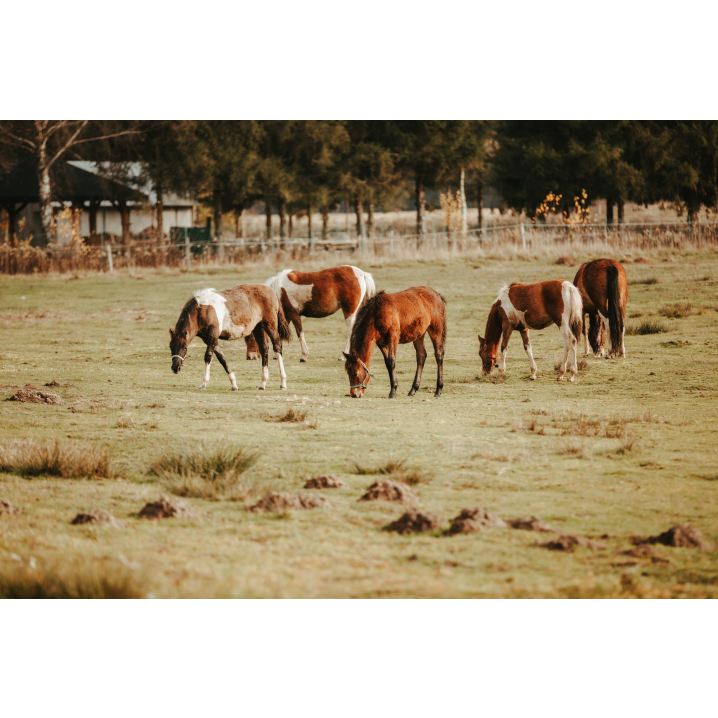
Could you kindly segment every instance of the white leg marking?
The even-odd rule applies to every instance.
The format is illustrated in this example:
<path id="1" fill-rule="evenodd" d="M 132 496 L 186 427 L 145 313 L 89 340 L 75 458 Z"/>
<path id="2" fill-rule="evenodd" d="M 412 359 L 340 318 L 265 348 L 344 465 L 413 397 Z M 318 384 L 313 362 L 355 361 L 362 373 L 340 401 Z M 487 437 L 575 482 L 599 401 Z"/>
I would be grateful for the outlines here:
<path id="1" fill-rule="evenodd" d="M 601 320 L 603 327 L 605 331 L 605 337 L 606 357 L 611 356 L 612 350 L 609 321 L 607 317 L 604 317 L 599 311 L 599 316 Z"/>
<path id="2" fill-rule="evenodd" d="M 269 376 L 269 372 L 268 367 L 263 366 L 262 369 L 262 379 L 258 389 L 263 390 L 267 387 L 266 386 Z"/>
<path id="3" fill-rule="evenodd" d="M 584 338 L 584 355 L 591 355 L 591 349 L 589 344 L 588 335 L 588 327 L 585 323 L 583 332 Z"/>
<path id="4" fill-rule="evenodd" d="M 286 380 L 287 376 L 284 369 L 283 359 L 281 354 L 277 355 L 278 360 L 280 376 L 280 389 L 286 389 Z"/>
<path id="5" fill-rule="evenodd" d="M 302 330 L 299 337 L 301 346 L 302 358 L 300 360 L 306 362 L 308 357 L 308 346 L 306 342 L 304 333 Z"/>
<path id="6" fill-rule="evenodd" d="M 621 333 L 621 357 L 625 358 L 626 354 L 625 349 L 624 337 L 625 335 L 625 320 L 623 329 Z"/>
<path id="7" fill-rule="evenodd" d="M 357 312 L 346 318 L 347 334 L 346 345 L 345 343 L 344 353 L 348 354 L 350 349 L 350 343 L 351 335 Z M 339 358 L 340 361 L 345 361 L 345 358 L 342 353 Z"/>
<path id="8" fill-rule="evenodd" d="M 200 390 L 204 390 L 208 384 L 210 380 L 210 369 L 211 361 L 205 365 L 205 371 L 202 384 L 198 387 Z"/>
<path id="9" fill-rule="evenodd" d="M 506 360 L 508 348 L 507 350 L 507 346 L 500 354 L 498 366 L 498 374 L 500 375 L 504 374 L 505 370 Z"/>
<path id="10" fill-rule="evenodd" d="M 234 372 L 230 372 L 228 375 L 231 384 L 232 390 L 233 391 L 237 391 L 238 387 L 236 382 L 236 378 Z"/>
<path id="11" fill-rule="evenodd" d="M 532 353 L 532 347 L 529 341 L 525 348 L 527 355 L 529 359 L 530 367 L 530 379 L 535 381 L 537 372 L 537 366 L 534 360 Z"/>

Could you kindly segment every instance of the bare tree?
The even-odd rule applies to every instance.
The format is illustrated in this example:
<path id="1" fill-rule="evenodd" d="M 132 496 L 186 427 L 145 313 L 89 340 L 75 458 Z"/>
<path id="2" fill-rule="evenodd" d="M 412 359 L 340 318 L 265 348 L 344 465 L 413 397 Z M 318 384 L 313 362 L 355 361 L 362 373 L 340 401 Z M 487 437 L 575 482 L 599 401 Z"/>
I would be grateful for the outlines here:
<path id="1" fill-rule="evenodd" d="M 36 120 L 34 121 L 10 122 L 0 122 L 0 141 L 31 151 L 36 156 L 38 177 L 40 209 L 43 230 L 49 239 L 54 238 L 55 230 L 52 206 L 50 168 L 69 150 L 85 142 L 97 142 L 131 134 L 137 134 L 139 131 L 136 126 L 113 132 L 96 134 L 88 132 L 90 121 Z"/>

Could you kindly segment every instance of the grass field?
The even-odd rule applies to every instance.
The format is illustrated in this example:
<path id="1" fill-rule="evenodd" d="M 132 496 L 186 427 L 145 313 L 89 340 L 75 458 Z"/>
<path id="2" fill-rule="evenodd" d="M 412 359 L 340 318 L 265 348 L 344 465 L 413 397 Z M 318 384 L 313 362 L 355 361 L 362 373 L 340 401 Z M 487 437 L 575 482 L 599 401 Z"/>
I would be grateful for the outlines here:
<path id="1" fill-rule="evenodd" d="M 10 471 L 0 472 L 0 497 L 24 512 L 0 517 L 0 580 L 30 581 L 34 572 L 94 572 L 131 588 L 130 594 L 169 597 L 713 597 L 718 595 L 718 553 L 658 546 L 654 557 L 626 557 L 633 534 L 656 535 L 676 524 L 692 524 L 709 542 L 718 543 L 718 337 L 718 254 L 653 255 L 650 264 L 629 264 L 629 325 L 635 332 L 645 320 L 662 324 L 666 332 L 626 336 L 626 360 L 587 359 L 574 384 L 554 381 L 563 343 L 556 327 L 531 333 L 539 380 L 532 383 L 519 335 L 512 337 L 505 380 L 481 381 L 477 339 L 501 282 L 572 278 L 576 270 L 540 261 L 486 259 L 364 265 L 387 292 L 427 283 L 447 298 L 449 322 L 443 397 L 434 400 L 435 363 L 430 349 L 419 394 L 407 398 L 415 365 L 413 346 L 399 347 L 399 397 L 390 402 L 388 377 L 378 350 L 372 363 L 376 374 L 363 401 L 349 399 L 347 378 L 338 359 L 346 330 L 341 316 L 305 321 L 310 363 L 300 365 L 297 339 L 285 348 L 289 391 L 280 393 L 276 362 L 270 363 L 269 391 L 259 392 L 260 363 L 244 361 L 244 343 L 228 343 L 227 356 L 240 384 L 236 393 L 216 361 L 208 390 L 200 393 L 204 345 L 196 339 L 180 375 L 171 374 L 168 330 L 194 288 L 265 281 L 268 269 L 141 272 L 91 276 L 4 277 L 0 286 L 0 399 L 29 383 L 39 388 L 55 379 L 64 406 L 0 403 L 1 443 L 20 439 L 85 441 L 109 453 L 111 478 L 26 478 Z M 499 528 L 453 537 L 433 533 L 405 537 L 380 530 L 404 512 L 398 503 L 357 501 L 376 476 L 356 472 L 404 460 L 422 508 L 441 516 L 445 529 L 462 508 L 482 506 L 506 519 L 535 514 L 563 533 L 600 539 L 605 548 L 557 552 L 534 545 L 557 535 Z M 190 454 L 218 447 L 243 448 L 260 456 L 241 476 L 237 489 L 207 500 L 188 496 L 197 517 L 147 521 L 134 514 L 178 484 L 151 467 L 175 448 Z M 245 510 L 269 490 L 298 492 L 307 478 L 319 474 L 336 474 L 348 488 L 320 491 L 335 508 L 260 514 Z M 76 513 L 94 508 L 104 508 L 125 524 L 115 528 L 70 525 Z M 280 421 L 291 407 L 299 421 Z"/>

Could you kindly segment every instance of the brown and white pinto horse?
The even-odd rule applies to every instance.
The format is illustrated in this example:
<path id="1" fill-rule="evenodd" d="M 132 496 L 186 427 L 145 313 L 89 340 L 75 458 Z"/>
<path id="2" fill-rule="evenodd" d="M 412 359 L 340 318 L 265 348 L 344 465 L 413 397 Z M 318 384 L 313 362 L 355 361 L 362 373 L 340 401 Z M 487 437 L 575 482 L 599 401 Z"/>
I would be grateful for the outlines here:
<path id="1" fill-rule="evenodd" d="M 625 357 L 624 335 L 625 331 L 625 316 L 628 291 L 628 287 L 625 270 L 621 264 L 612 259 L 596 259 L 580 266 L 573 282 L 580 292 L 583 303 L 583 311 L 582 318 L 585 353 L 590 354 L 589 341 L 596 357 L 603 354 L 603 329 L 608 339 L 607 357 L 618 355 Z M 588 332 L 584 318 L 585 313 L 589 314 L 590 325 Z"/>
<path id="2" fill-rule="evenodd" d="M 282 358 L 282 341 L 291 341 L 291 334 L 280 303 L 270 288 L 260 284 L 246 284 L 218 292 L 211 288 L 195 291 L 193 296 L 184 307 L 174 329 L 170 329 L 170 349 L 172 353 L 172 372 L 179 373 L 186 356 L 189 343 L 198 335 L 207 346 L 205 354 L 205 374 L 199 389 L 204 391 L 210 379 L 210 365 L 215 354 L 228 375 L 232 391 L 238 390 L 235 377 L 218 345 L 219 339 L 234 340 L 253 334 L 262 357 L 262 378 L 259 389 L 265 389 L 268 378 L 268 347 L 265 331 L 271 340 L 273 348 L 278 357 L 282 389 L 286 389 L 286 378 Z"/>
<path id="3" fill-rule="evenodd" d="M 533 358 L 529 334 L 529 329 L 544 329 L 553 323 L 558 326 L 564 338 L 564 355 L 557 380 L 561 380 L 565 374 L 570 350 L 573 354 L 569 381 L 573 382 L 577 369 L 577 344 L 581 329 L 582 315 L 582 305 L 580 293 L 569 281 L 551 280 L 532 284 L 513 283 L 509 286 L 503 286 L 491 308 L 486 325 L 486 338 L 479 336 L 483 375 L 490 374 L 497 363 L 497 353 L 500 341 L 501 351 L 498 366 L 499 375 L 504 373 L 508 343 L 514 329 L 519 329 L 530 364 L 530 379 L 536 379 L 537 366 Z"/>
<path id="4" fill-rule="evenodd" d="M 390 398 L 395 398 L 398 385 L 395 369 L 396 353 L 399 344 L 413 343 L 416 351 L 417 367 L 414 381 L 408 396 L 413 396 L 419 388 L 422 373 L 427 354 L 424 344 L 424 338 L 427 331 L 432 342 L 438 369 L 435 396 L 440 396 L 443 388 L 443 361 L 447 327 L 445 301 L 441 295 L 432 288 L 421 286 L 390 294 L 381 291 L 360 309 L 351 335 L 349 352 L 344 354 L 345 366 L 350 382 L 350 395 L 354 398 L 361 398 L 369 381 L 371 358 L 375 343 L 382 352 L 391 382 Z"/>
<path id="5" fill-rule="evenodd" d="M 282 307 L 287 318 L 294 326 L 301 344 L 302 356 L 300 362 L 306 362 L 309 352 L 302 326 L 301 317 L 322 318 L 332 315 L 341 308 L 346 322 L 347 332 L 345 352 L 349 351 L 350 338 L 358 310 L 366 300 L 374 296 L 376 292 L 375 284 L 371 274 L 353 266 L 345 265 L 314 272 L 301 272 L 290 269 L 284 270 L 266 282 L 281 300 Z"/>

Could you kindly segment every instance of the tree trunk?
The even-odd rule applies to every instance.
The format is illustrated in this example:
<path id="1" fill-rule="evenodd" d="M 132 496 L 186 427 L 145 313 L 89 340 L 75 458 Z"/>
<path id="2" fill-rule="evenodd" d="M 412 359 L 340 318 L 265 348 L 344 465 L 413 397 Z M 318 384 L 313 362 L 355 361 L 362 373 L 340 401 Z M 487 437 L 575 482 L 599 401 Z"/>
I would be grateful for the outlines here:
<path id="1" fill-rule="evenodd" d="M 90 236 L 97 235 L 97 214 L 100 204 L 100 200 L 91 199 L 89 205 L 89 232 Z"/>
<path id="2" fill-rule="evenodd" d="M 156 191 L 157 197 L 156 209 L 157 215 L 157 228 L 158 240 L 163 243 L 164 239 L 164 227 L 163 204 L 163 195 L 162 188 L 158 186 Z"/>
<path id="3" fill-rule="evenodd" d="M 235 234 L 237 238 L 244 238 L 243 223 L 243 214 L 244 210 L 234 209 L 235 219 Z"/>
<path id="4" fill-rule="evenodd" d="M 308 228 L 308 239 L 312 239 L 312 206 L 310 203 L 307 208 Z"/>
<path id="5" fill-rule="evenodd" d="M 56 231 L 51 202 L 51 183 L 49 167 L 47 165 L 48 159 L 44 142 L 38 146 L 37 155 L 40 209 L 42 226 L 48 242 L 54 241 L 56 237 Z"/>
<path id="6" fill-rule="evenodd" d="M 477 225 L 480 230 L 483 225 L 483 218 L 484 198 L 483 191 L 484 187 L 482 178 L 477 173 Z"/>
<path id="7" fill-rule="evenodd" d="M 272 208 L 270 199 L 265 197 L 266 228 L 266 234 L 268 240 L 272 239 Z"/>
<path id="8" fill-rule="evenodd" d="M 461 167 L 460 184 L 460 196 L 462 208 L 462 235 L 466 236 L 468 229 L 468 211 L 465 190 L 465 168 Z"/>
<path id="9" fill-rule="evenodd" d="M 328 238 L 329 208 L 329 205 L 325 204 L 322 209 L 322 239 L 325 240 Z"/>
<path id="10" fill-rule="evenodd" d="M 279 211 L 280 217 L 280 237 L 282 240 L 285 236 L 286 211 L 286 203 L 283 199 L 280 203 Z"/>
<path id="11" fill-rule="evenodd" d="M 417 235 L 423 235 L 425 232 L 425 188 L 423 183 L 420 179 L 416 179 L 416 231 Z"/>
<path id="12" fill-rule="evenodd" d="M 218 241 L 221 240 L 222 230 L 222 199 L 219 190 L 215 189 L 214 191 L 213 204 L 213 217 L 215 229 L 215 237 Z"/>
<path id="13" fill-rule="evenodd" d="M 614 223 L 614 197 L 606 197 L 606 218 L 608 226 Z"/>
<path id="14" fill-rule="evenodd" d="M 363 201 L 357 195 L 356 202 L 356 229 L 357 237 L 365 237 L 364 218 L 364 214 Z"/>
<path id="15" fill-rule="evenodd" d="M 288 216 L 288 238 L 292 239 L 293 233 L 293 213 L 289 211 Z"/>
<path id="16" fill-rule="evenodd" d="M 125 248 L 125 252 L 126 256 L 129 256 L 130 230 L 130 210 L 125 200 L 120 200 L 115 203 L 121 213 L 122 239 L 122 243 Z"/>
<path id="17" fill-rule="evenodd" d="M 369 200 L 368 207 L 367 230 L 368 237 L 373 237 L 374 223 L 374 202 Z"/>
<path id="18" fill-rule="evenodd" d="M 621 199 L 619 199 L 617 205 L 618 203 L 618 223 L 623 225 L 624 221 L 624 201 Z"/>
<path id="19" fill-rule="evenodd" d="M 8 241 L 9 245 L 14 247 L 16 244 L 15 240 L 16 228 L 16 212 L 15 203 L 13 202 L 5 206 L 8 216 Z"/>

